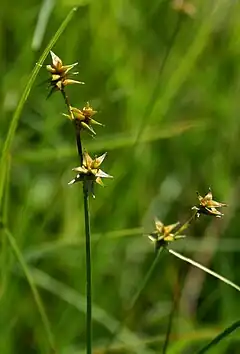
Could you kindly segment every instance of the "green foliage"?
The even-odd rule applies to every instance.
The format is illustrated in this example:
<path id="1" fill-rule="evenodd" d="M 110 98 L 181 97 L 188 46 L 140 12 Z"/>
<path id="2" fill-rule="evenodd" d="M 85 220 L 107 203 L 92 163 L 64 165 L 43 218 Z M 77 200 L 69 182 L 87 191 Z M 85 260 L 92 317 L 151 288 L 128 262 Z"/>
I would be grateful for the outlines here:
<path id="1" fill-rule="evenodd" d="M 196 190 L 203 194 L 211 187 L 215 197 L 229 205 L 222 220 L 203 216 L 183 232 L 188 236 L 173 245 L 175 249 L 236 283 L 240 284 L 238 252 L 240 252 L 239 229 L 239 132 L 240 28 L 240 5 L 239 1 L 218 0 L 210 1 L 192 0 L 197 10 L 194 18 L 183 17 L 160 77 L 158 74 L 180 17 L 167 0 L 147 2 L 142 0 L 86 1 L 14 1 L 4 3 L 1 8 L 0 61 L 2 71 L 1 90 L 1 121 L 0 144 L 2 159 L 0 173 L 1 219 L 7 226 L 17 244 L 42 299 L 60 354 L 77 354 L 85 352 L 85 259 L 82 191 L 81 184 L 67 185 L 72 176 L 71 168 L 78 165 L 73 126 L 61 114 L 67 112 L 60 94 L 54 94 L 47 100 L 47 85 L 41 83 L 48 78 L 46 69 L 34 66 L 49 42 L 73 6 L 80 6 L 52 50 L 67 63 L 79 62 L 79 79 L 85 82 L 85 86 L 69 87 L 69 96 L 74 107 L 83 107 L 87 101 L 99 112 L 97 118 L 105 125 L 95 139 L 84 133 L 83 144 L 92 155 L 109 152 L 103 168 L 115 178 L 106 182 L 106 188 L 95 186 L 96 199 L 90 201 L 92 228 L 93 322 L 93 347 L 96 353 L 104 353 L 104 349 L 115 330 L 124 321 L 121 331 L 112 345 L 112 353 L 158 353 L 162 351 L 174 294 L 179 290 L 179 295 L 167 350 L 167 354 L 196 352 L 239 318 L 239 293 L 225 284 L 164 252 L 129 315 L 128 310 L 132 300 L 153 263 L 155 255 L 152 245 L 142 234 L 152 232 L 154 216 L 167 225 L 177 221 L 184 222 L 191 214 L 191 207 L 197 203 Z M 0 309 L 0 354 L 46 353 L 47 339 L 31 289 L 1 230 Z M 239 329 L 210 349 L 212 354 L 239 353 Z M 22 96 L 33 67 L 40 69 L 38 75 Z M 157 84 L 157 93 L 147 116 L 145 113 Z M 7 138 L 14 120 L 13 134 Z M 48 56 L 45 65 L 52 60 Z"/>

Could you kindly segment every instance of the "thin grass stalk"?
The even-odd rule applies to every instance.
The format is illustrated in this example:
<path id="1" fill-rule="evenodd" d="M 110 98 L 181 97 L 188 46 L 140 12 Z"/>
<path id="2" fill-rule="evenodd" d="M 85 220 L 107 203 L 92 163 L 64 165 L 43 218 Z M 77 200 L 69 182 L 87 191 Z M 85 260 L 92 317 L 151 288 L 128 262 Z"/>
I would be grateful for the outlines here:
<path id="1" fill-rule="evenodd" d="M 163 247 L 161 247 L 158 251 L 148 271 L 137 290 L 133 297 L 127 310 L 127 314 L 124 319 L 119 325 L 113 333 L 106 345 L 105 348 L 104 353 L 107 353 L 113 342 L 117 337 L 119 333 L 122 329 L 127 319 L 131 313 L 131 312 L 138 300 L 142 292 L 146 286 L 149 281 L 154 270 L 155 269 L 160 257 L 160 255 L 163 249 Z"/>
<path id="2" fill-rule="evenodd" d="M 47 340 L 49 344 L 50 350 L 54 353 L 56 353 L 55 343 L 54 336 L 51 329 L 50 323 L 48 318 L 43 304 L 41 298 L 39 294 L 33 278 L 30 272 L 22 254 L 15 240 L 10 231 L 6 228 L 4 228 L 4 231 L 8 241 L 14 254 L 17 259 L 28 282 L 31 290 L 42 321 L 43 325 L 46 335 Z"/>
<path id="3" fill-rule="evenodd" d="M 201 350 L 196 353 L 198 354 L 203 354 L 207 352 L 210 349 L 215 346 L 221 341 L 224 339 L 233 332 L 240 327 L 240 320 L 237 321 L 232 324 L 232 325 L 227 328 L 217 336 L 208 344 L 201 349 Z"/>
<path id="4" fill-rule="evenodd" d="M 240 287 L 228 279 L 222 276 L 206 267 L 191 259 L 186 257 L 171 249 L 168 249 L 169 253 L 173 254 L 173 255 L 182 260 L 204 271 L 209 274 L 225 283 L 230 286 L 234 288 L 238 291 L 240 291 Z"/>
<path id="5" fill-rule="evenodd" d="M 175 236 L 180 235 L 187 229 L 196 218 L 197 214 L 197 211 L 194 211 L 190 218 L 179 228 L 175 234 Z"/>

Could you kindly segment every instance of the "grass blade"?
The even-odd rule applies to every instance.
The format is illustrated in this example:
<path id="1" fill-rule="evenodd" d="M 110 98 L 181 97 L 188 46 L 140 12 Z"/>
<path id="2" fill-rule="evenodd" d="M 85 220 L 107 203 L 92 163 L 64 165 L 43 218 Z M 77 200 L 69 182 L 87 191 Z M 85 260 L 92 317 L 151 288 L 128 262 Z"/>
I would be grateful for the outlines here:
<path id="1" fill-rule="evenodd" d="M 199 351 L 198 350 L 197 354 L 203 354 L 205 353 L 214 346 L 218 344 L 218 343 L 224 339 L 233 332 L 240 327 L 240 320 L 237 321 L 232 324 L 232 325 L 227 328 L 217 336 L 208 344 Z"/>
<path id="2" fill-rule="evenodd" d="M 9 270 L 9 265 L 8 252 L 6 235 L 5 234 L 4 229 L 0 229 L 1 239 L 1 282 L 0 299 L 1 299 L 7 287 Z M 6 183 L 4 192 L 2 210 L 1 221 L 2 225 L 7 225 L 8 221 L 8 217 L 9 195 L 9 189 L 10 171 L 10 167 L 11 163 L 10 158 L 7 158 L 7 159 L 5 167 L 6 171 L 4 171 Z"/>
<path id="3" fill-rule="evenodd" d="M 197 262 L 193 261 L 193 260 L 182 255 L 177 252 L 176 252 L 171 249 L 170 249 L 167 251 L 175 256 L 180 259 L 204 271 L 209 274 L 225 283 L 234 288 L 238 291 L 240 291 L 240 287 L 231 281 L 215 272 L 202 265 Z"/>
<path id="4" fill-rule="evenodd" d="M 75 13 L 77 8 L 73 8 L 62 23 L 57 31 L 54 35 L 45 49 L 39 60 L 32 71 L 26 85 L 15 111 L 12 119 L 10 125 L 3 147 L 2 152 L 0 163 L 0 205 L 2 201 L 4 187 L 5 183 L 5 174 L 1 171 L 5 171 L 5 167 L 7 159 L 8 154 L 9 154 L 14 137 L 17 127 L 19 119 L 25 103 L 28 97 L 32 87 L 39 72 L 49 52 L 55 44 L 60 36 L 63 32 Z"/>
<path id="5" fill-rule="evenodd" d="M 50 348 L 55 352 L 55 343 L 53 334 L 51 330 L 50 324 L 45 310 L 40 296 L 34 282 L 34 280 L 31 274 L 19 248 L 14 238 L 8 229 L 5 228 L 4 231 L 7 238 L 14 254 L 16 257 L 21 267 L 23 272 L 25 275 L 30 287 L 40 315 L 42 320 L 42 321 L 46 334 L 49 344 Z"/>
<path id="6" fill-rule="evenodd" d="M 73 306 L 81 312 L 86 314 L 85 297 L 72 288 L 48 275 L 48 274 L 40 270 L 35 268 L 31 268 L 31 273 L 33 277 L 36 284 L 42 288 L 50 292 Z M 126 327 L 123 327 L 120 336 L 121 341 L 129 348 L 136 353 L 150 354 L 151 353 L 138 337 Z M 99 307 L 93 303 L 92 306 L 93 311 L 92 316 L 93 320 L 101 324 L 106 328 L 113 334 L 114 330 L 120 323 L 103 309 Z"/>
<path id="7" fill-rule="evenodd" d="M 144 143 L 149 143 L 163 139 L 168 139 L 182 134 L 196 128 L 204 129 L 207 128 L 207 121 L 203 119 L 200 121 L 194 122 L 189 120 L 183 121 L 179 123 L 175 122 L 174 125 L 166 125 L 164 128 L 162 125 L 160 130 L 160 126 L 145 128 L 140 137 L 137 144 Z M 108 151 L 127 147 L 131 146 L 135 144 L 136 138 L 136 133 L 132 132 L 120 133 L 106 135 L 95 140 L 90 141 L 88 145 L 88 149 L 96 152 L 105 150 Z M 38 150 L 26 150 L 19 153 L 19 155 L 16 151 L 16 158 L 21 161 L 24 161 L 38 163 L 47 159 L 52 160 L 60 159 L 74 156 L 75 152 L 74 148 L 68 147 L 62 147 L 60 146 L 57 150 L 52 148 L 42 148 Z"/>

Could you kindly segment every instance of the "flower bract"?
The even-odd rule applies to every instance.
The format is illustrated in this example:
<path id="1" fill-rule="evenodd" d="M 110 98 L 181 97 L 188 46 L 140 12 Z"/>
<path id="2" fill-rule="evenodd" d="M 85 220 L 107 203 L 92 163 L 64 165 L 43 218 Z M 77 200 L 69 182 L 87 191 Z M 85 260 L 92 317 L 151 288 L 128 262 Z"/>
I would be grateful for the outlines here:
<path id="1" fill-rule="evenodd" d="M 161 247 L 163 247 L 167 246 L 169 242 L 172 242 L 178 239 L 185 238 L 185 236 L 183 235 L 178 235 L 176 231 L 174 234 L 173 230 L 174 230 L 179 226 L 179 222 L 165 226 L 161 221 L 155 218 L 155 230 L 151 233 L 148 236 L 149 239 L 154 242 L 156 250 L 157 250 Z"/>
<path id="2" fill-rule="evenodd" d="M 218 217 L 219 218 L 223 216 L 224 214 L 221 213 L 221 212 L 217 209 L 221 207 L 225 207 L 228 205 L 225 203 L 223 203 L 215 201 L 213 199 L 212 193 L 210 188 L 209 187 L 209 192 L 203 197 L 197 192 L 199 203 L 198 205 L 193 207 L 192 209 L 196 210 L 197 214 L 197 218 L 198 217 L 202 214 Z"/>
<path id="3" fill-rule="evenodd" d="M 51 89 L 49 93 L 49 97 L 54 91 L 60 90 L 58 91 L 63 91 L 65 87 L 66 86 L 70 84 L 83 84 L 85 83 L 75 80 L 74 80 L 69 76 L 69 72 L 79 63 L 76 63 L 68 65 L 63 65 L 62 60 L 55 54 L 51 51 L 50 52 L 52 59 L 52 63 L 53 64 L 45 66 L 51 75 L 51 77 L 49 81 Z M 78 72 L 73 72 L 72 75 L 74 75 L 78 74 Z"/>
<path id="4" fill-rule="evenodd" d="M 63 114 L 65 116 L 75 123 L 77 129 L 79 130 L 84 129 L 82 130 L 86 130 L 92 135 L 96 135 L 96 133 L 92 127 L 92 125 L 99 125 L 103 126 L 104 125 L 100 123 L 92 118 L 97 112 L 97 111 L 92 108 L 89 103 L 88 101 L 86 105 L 86 106 L 81 109 L 76 108 L 74 107 L 70 107 L 70 111 L 71 115 L 67 114 Z"/>
<path id="5" fill-rule="evenodd" d="M 77 172 L 77 174 L 75 178 L 68 183 L 69 184 L 73 184 L 80 181 L 85 182 L 87 183 L 88 191 L 89 192 L 94 196 L 94 184 L 95 182 L 103 186 L 102 178 L 113 178 L 112 176 L 106 173 L 100 169 L 100 166 L 104 160 L 107 154 L 106 152 L 102 155 L 93 159 L 90 156 L 87 152 L 83 152 L 83 161 L 82 166 L 74 168 L 73 167 L 73 171 Z"/>

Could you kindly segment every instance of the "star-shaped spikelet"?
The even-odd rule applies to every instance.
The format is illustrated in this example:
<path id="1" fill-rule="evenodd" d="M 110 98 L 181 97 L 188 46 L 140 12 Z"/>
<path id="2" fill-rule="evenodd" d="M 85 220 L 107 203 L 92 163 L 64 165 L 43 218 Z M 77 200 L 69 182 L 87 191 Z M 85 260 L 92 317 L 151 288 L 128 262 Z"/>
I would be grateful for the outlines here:
<path id="1" fill-rule="evenodd" d="M 82 110 L 74 107 L 70 107 L 71 115 L 66 114 L 62 114 L 65 116 L 75 123 L 76 127 L 79 131 L 83 129 L 87 130 L 91 135 L 96 135 L 96 132 L 93 130 L 92 125 L 99 125 L 103 126 L 104 125 L 91 118 L 97 113 L 90 105 L 88 101 L 86 105 Z"/>
<path id="2" fill-rule="evenodd" d="M 155 230 L 151 233 L 148 236 L 149 239 L 154 242 L 156 250 L 157 250 L 161 247 L 163 247 L 167 246 L 169 242 L 172 242 L 178 239 L 185 238 L 185 236 L 183 235 L 178 235 L 177 232 L 173 233 L 171 232 L 179 226 L 179 222 L 165 226 L 162 222 L 155 218 Z"/>
<path id="3" fill-rule="evenodd" d="M 112 176 L 106 173 L 100 169 L 100 166 L 104 160 L 107 154 L 106 152 L 102 155 L 93 159 L 90 156 L 87 152 L 83 152 L 83 162 L 81 167 L 72 168 L 74 169 L 72 170 L 78 172 L 77 176 L 67 184 L 73 184 L 80 181 L 86 181 L 87 183 L 88 192 L 90 192 L 94 197 L 94 184 L 95 182 L 103 186 L 102 178 L 113 178 Z"/>
<path id="4" fill-rule="evenodd" d="M 199 201 L 199 205 L 192 208 L 193 209 L 197 211 L 197 217 L 198 217 L 202 214 L 218 217 L 219 218 L 223 216 L 225 214 L 223 214 L 216 208 L 225 207 L 227 206 L 227 204 L 219 202 L 213 200 L 211 189 L 209 187 L 209 192 L 203 197 L 197 192 L 198 199 Z"/>
<path id="5" fill-rule="evenodd" d="M 83 84 L 85 83 L 69 78 L 69 74 L 70 70 L 74 68 L 78 63 L 76 63 L 69 65 L 63 65 L 62 60 L 55 54 L 51 51 L 50 52 L 52 59 L 52 64 L 46 66 L 47 70 L 49 71 L 51 75 L 50 84 L 51 89 L 49 93 L 49 97 L 55 90 L 63 91 L 65 86 L 69 85 L 70 84 Z M 73 72 L 72 75 L 74 75 L 78 74 L 78 72 Z"/>

